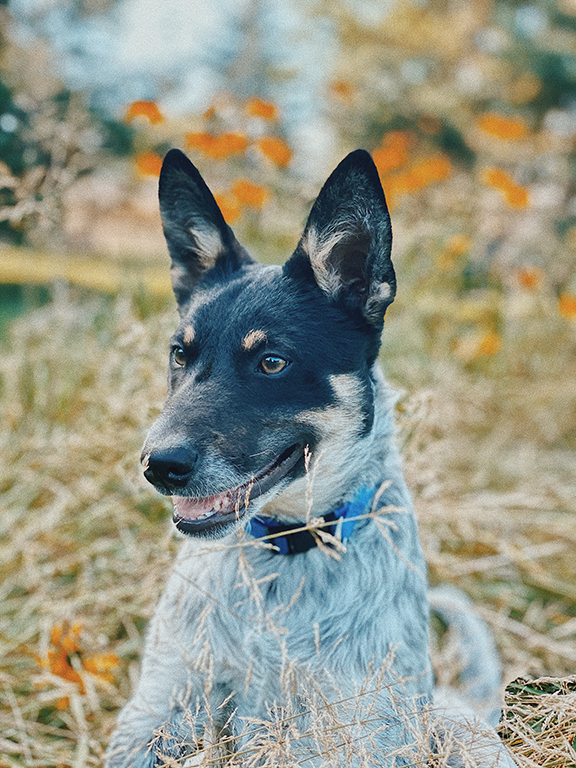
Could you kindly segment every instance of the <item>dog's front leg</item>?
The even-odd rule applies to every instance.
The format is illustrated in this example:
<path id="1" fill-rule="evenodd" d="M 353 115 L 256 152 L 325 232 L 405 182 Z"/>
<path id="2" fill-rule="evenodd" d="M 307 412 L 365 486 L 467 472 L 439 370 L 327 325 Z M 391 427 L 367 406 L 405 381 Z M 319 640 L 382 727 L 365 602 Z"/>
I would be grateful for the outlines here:
<path id="1" fill-rule="evenodd" d="M 184 736 L 185 722 L 185 708 L 183 699 L 188 695 L 192 686 L 186 678 L 186 672 L 177 655 L 173 656 L 170 664 L 170 655 L 159 655 L 147 652 L 144 658 L 139 685 L 133 697 L 122 710 L 107 752 L 106 768 L 152 768 L 160 763 L 160 755 L 178 758 L 184 755 L 183 743 L 192 741 L 189 731 L 187 741 Z"/>
<path id="2" fill-rule="evenodd" d="M 189 649 L 183 645 L 178 620 L 165 604 L 169 601 L 164 599 L 151 623 L 144 652 L 139 683 L 133 697 L 122 710 L 107 752 L 106 768 L 152 768 L 157 765 L 165 765 L 164 757 L 179 759 L 194 754 L 203 736 L 207 714 L 211 708 L 215 710 L 227 696 L 218 685 L 214 685 L 207 674 L 198 668 L 197 659 L 190 658 Z"/>
<path id="3" fill-rule="evenodd" d="M 204 677 L 196 674 L 174 680 L 173 669 L 157 670 L 159 674 L 156 678 L 144 677 L 144 673 L 151 671 L 143 668 L 143 680 L 131 701 L 123 708 L 107 752 L 106 768 L 152 768 L 166 765 L 167 757 L 177 760 L 193 755 L 206 747 L 205 737 L 215 726 L 210 719 L 209 713 L 216 710 L 227 696 L 218 685 L 209 694 L 203 690 Z"/>
<path id="4" fill-rule="evenodd" d="M 141 702 L 136 697 L 123 710 L 115 732 L 109 745 L 105 764 L 106 768 L 151 768 L 165 764 L 164 758 L 170 757 L 176 759 L 185 756 L 186 752 L 182 747 L 184 740 L 184 718 L 182 709 L 174 708 L 162 719 L 141 706 Z"/>

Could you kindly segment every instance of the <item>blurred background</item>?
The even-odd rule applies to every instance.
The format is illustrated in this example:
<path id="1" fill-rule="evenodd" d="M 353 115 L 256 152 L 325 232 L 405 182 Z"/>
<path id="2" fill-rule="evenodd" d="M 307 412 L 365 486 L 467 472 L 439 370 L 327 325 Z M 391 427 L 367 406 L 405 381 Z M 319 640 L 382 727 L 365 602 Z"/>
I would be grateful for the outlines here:
<path id="1" fill-rule="evenodd" d="M 176 145 L 199 167 L 240 240 L 263 261 L 280 263 L 292 252 L 320 185 L 344 154 L 360 146 L 373 152 L 392 214 L 399 297 L 388 312 L 381 363 L 398 392 L 399 433 L 433 582 L 450 581 L 470 594 L 497 636 L 508 682 L 517 676 L 570 675 L 576 665 L 576 469 L 576 0 L 235 0 L 207 3 L 176 0 L 0 0 L 0 613 L 0 766 L 98 765 L 118 708 L 129 693 L 145 627 L 176 551 L 167 503 L 146 488 L 137 463 L 141 442 L 164 398 L 167 341 L 176 321 L 156 200 L 157 177 L 164 153 Z M 434 656 L 439 680 L 450 681 L 459 670 L 440 636 Z M 535 744 L 518 728 L 506 736 L 526 766 Z"/>

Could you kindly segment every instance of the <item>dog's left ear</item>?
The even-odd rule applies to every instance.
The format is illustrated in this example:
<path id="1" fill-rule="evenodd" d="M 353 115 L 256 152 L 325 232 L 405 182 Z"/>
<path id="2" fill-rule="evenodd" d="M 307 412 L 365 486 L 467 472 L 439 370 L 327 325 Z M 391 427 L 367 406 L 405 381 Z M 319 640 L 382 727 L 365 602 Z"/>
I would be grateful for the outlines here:
<path id="1" fill-rule="evenodd" d="M 321 290 L 332 300 L 341 301 L 353 310 L 359 310 L 369 325 L 382 326 L 386 308 L 394 299 L 396 288 L 395 274 L 391 259 L 392 230 L 389 213 L 377 170 L 369 154 L 364 150 L 355 150 L 342 161 L 327 180 L 314 203 L 298 247 L 284 267 L 285 274 L 300 278 L 311 270 L 313 278 Z"/>
<path id="2" fill-rule="evenodd" d="M 254 260 L 237 241 L 231 229 L 226 223 L 213 195 L 196 168 L 181 151 L 172 148 L 164 159 L 159 181 L 159 200 L 163 229 L 172 261 L 171 278 L 180 313 L 184 312 L 197 285 L 207 273 L 214 269 L 229 275 Z"/>

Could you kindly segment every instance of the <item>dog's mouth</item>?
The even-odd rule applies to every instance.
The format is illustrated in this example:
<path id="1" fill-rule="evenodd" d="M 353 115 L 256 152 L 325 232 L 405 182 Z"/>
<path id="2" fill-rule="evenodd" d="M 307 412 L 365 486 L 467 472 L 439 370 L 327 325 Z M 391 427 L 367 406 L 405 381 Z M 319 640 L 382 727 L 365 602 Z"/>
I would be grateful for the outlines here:
<path id="1" fill-rule="evenodd" d="M 304 455 L 304 443 L 298 443 L 289 447 L 275 460 L 249 481 L 229 490 L 206 497 L 192 497 L 172 496 L 174 509 L 173 520 L 177 528 L 183 533 L 193 535 L 209 529 L 221 528 L 237 521 L 244 516 L 253 501 L 271 489 L 291 471 Z"/>

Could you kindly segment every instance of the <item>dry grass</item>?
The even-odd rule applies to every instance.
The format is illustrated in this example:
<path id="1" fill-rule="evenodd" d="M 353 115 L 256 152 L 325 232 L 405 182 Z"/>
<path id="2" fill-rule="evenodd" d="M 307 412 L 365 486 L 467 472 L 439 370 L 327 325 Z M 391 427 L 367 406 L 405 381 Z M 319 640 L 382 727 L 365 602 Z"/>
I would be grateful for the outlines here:
<path id="1" fill-rule="evenodd" d="M 0 766 L 98 766 L 119 706 L 126 700 L 136 671 L 143 632 L 169 570 L 177 544 L 170 526 L 166 501 L 146 488 L 138 467 L 139 450 L 147 427 L 162 403 L 165 387 L 165 348 L 175 319 L 172 311 L 148 313 L 129 299 L 80 301 L 63 293 L 50 305 L 14 323 L 0 362 L 0 503 L 2 527 L 0 534 Z M 506 677 L 571 674 L 576 660 L 576 583 L 572 554 L 576 537 L 573 458 L 576 391 L 574 325 L 545 313 L 539 333 L 528 322 L 515 330 L 503 359 L 465 365 L 432 351 L 433 368 L 418 341 L 418 320 L 425 312 L 408 294 L 389 322 L 385 354 L 388 374 L 412 393 L 401 400 L 399 413 L 409 481 L 414 491 L 432 581 L 451 581 L 470 593 L 493 628 L 503 656 Z M 532 704 L 540 689 L 518 688 L 508 693 L 506 736 L 521 766 L 568 764 L 574 758 L 568 743 L 574 733 L 574 692 L 568 683 L 559 692 L 543 691 L 538 705 L 548 726 L 536 728 Z M 449 660 L 439 660 L 441 676 L 450 677 Z"/>
<path id="2" fill-rule="evenodd" d="M 14 325 L 10 350 L 2 356 L 2 467 L 0 471 L 2 493 L 1 590 L 2 693 L 5 705 L 0 728 L 7 765 L 71 765 L 78 761 L 88 734 L 89 764 L 97 764 L 110 731 L 114 711 L 129 694 L 129 676 L 141 645 L 143 627 L 150 615 L 174 551 L 163 500 L 149 493 L 140 479 L 138 456 L 147 423 L 153 418 L 149 403 L 161 404 L 165 379 L 162 355 L 169 334 L 170 318 L 164 315 L 145 325 L 135 319 L 129 302 L 96 303 L 80 308 L 62 297 L 53 305 Z M 43 669 L 36 658 L 47 658 L 52 627 L 66 622 L 82 624 L 78 651 L 72 654 L 81 664 L 84 655 L 104 651 L 116 653 L 123 665 L 113 685 L 97 678 L 81 697 L 77 685 Z M 54 705 L 70 693 L 71 707 L 58 711 Z"/>
<path id="3" fill-rule="evenodd" d="M 563 679 L 543 678 L 530 682 L 520 679 L 513 682 L 507 687 L 506 705 L 500 729 L 502 738 L 514 751 L 521 765 L 537 768 L 567 768 L 576 765 L 576 676 L 571 676 Z"/>

